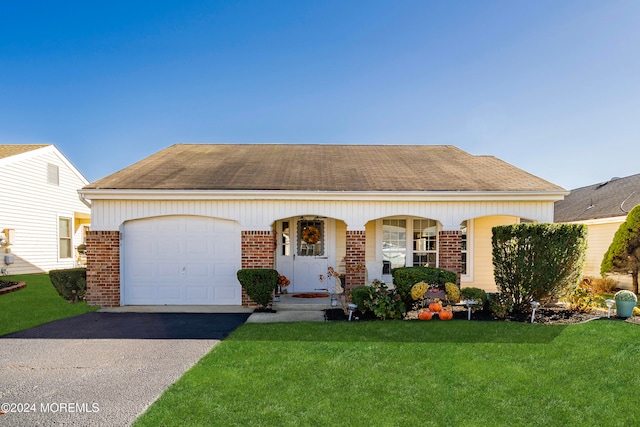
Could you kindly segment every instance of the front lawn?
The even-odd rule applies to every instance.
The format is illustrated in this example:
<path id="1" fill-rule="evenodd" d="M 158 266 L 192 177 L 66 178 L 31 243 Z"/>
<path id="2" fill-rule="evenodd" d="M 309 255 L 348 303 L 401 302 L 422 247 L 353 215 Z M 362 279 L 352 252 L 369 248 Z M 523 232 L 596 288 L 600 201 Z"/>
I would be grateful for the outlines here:
<path id="1" fill-rule="evenodd" d="M 100 307 L 88 307 L 84 301 L 72 304 L 63 299 L 56 291 L 51 282 L 48 274 L 31 274 L 28 275 L 0 276 L 2 280 L 21 282 L 26 282 L 26 287 L 17 291 L 0 295 L 0 336 L 25 329 L 56 320 L 78 315 L 91 311 L 96 311 Z"/>
<path id="2" fill-rule="evenodd" d="M 640 327 L 617 320 L 599 320 L 579 325 L 542 325 L 508 322 L 454 321 L 411 322 L 394 321 L 256 324 L 243 325 L 215 348 L 164 393 L 134 425 L 141 426 L 349 425 L 395 426 L 400 425 L 449 425 L 472 426 L 501 425 L 635 425 L 640 423 L 640 409 L 636 394 L 640 376 L 637 366 L 640 349 Z"/>

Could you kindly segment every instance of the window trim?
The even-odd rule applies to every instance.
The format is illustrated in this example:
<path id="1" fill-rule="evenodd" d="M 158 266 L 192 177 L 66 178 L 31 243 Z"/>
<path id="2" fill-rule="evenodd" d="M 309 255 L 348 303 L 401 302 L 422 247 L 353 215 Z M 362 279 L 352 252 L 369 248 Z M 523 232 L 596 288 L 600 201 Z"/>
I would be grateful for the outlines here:
<path id="1" fill-rule="evenodd" d="M 473 274 L 474 268 L 473 269 L 474 262 L 473 264 L 474 256 L 473 258 L 474 240 L 474 231 L 475 223 L 474 219 L 467 219 L 467 247 L 466 251 L 467 257 L 467 274 L 460 275 L 460 282 L 473 282 L 474 278 Z"/>
<path id="2" fill-rule="evenodd" d="M 432 218 L 409 216 L 391 216 L 387 217 L 376 219 L 376 260 L 381 263 L 383 259 L 382 249 L 383 235 L 383 220 L 406 220 L 407 227 L 406 232 L 407 237 L 406 242 L 406 248 L 405 267 L 409 267 L 413 266 L 413 257 L 414 253 L 413 248 L 413 220 L 433 220 L 436 224 L 436 267 L 439 267 L 439 254 L 440 246 L 439 238 L 442 227 L 441 223 L 437 219 Z M 391 275 L 383 275 L 382 278 L 385 282 L 389 282 L 393 279 Z"/>
<path id="3" fill-rule="evenodd" d="M 57 253 L 59 261 L 73 259 L 73 217 L 64 215 L 58 215 L 57 220 L 57 233 L 58 249 Z M 69 229 L 69 237 L 62 237 L 61 228 L 61 223 L 62 219 L 68 221 Z M 62 243 L 63 239 L 68 242 L 69 256 L 64 258 L 62 255 Z"/>

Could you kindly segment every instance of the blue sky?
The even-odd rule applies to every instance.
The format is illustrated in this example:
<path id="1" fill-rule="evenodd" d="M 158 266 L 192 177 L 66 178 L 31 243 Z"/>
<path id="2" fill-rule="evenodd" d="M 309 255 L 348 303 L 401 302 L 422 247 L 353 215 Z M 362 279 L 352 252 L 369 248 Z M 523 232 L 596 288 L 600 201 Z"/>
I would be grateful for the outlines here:
<path id="1" fill-rule="evenodd" d="M 640 172 L 640 0 L 378 1 L 107 1 L 0 1 L 0 143 L 54 143 L 91 182 L 175 143 L 452 144 L 472 154 L 490 154 L 568 189 Z"/>

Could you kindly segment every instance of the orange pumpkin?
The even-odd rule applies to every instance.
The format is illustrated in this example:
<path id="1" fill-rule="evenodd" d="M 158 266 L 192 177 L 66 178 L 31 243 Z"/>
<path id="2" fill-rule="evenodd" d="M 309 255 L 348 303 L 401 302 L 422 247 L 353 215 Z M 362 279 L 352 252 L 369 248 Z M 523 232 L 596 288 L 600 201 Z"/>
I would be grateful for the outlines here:
<path id="1" fill-rule="evenodd" d="M 429 304 L 429 310 L 433 312 L 440 312 L 442 309 L 442 304 L 439 302 L 433 302 Z"/>
<path id="2" fill-rule="evenodd" d="M 421 320 L 431 320 L 433 316 L 433 314 L 431 311 L 425 310 L 421 310 L 418 314 L 418 318 Z"/>
<path id="3" fill-rule="evenodd" d="M 453 317 L 453 312 L 450 310 L 441 310 L 438 315 L 440 320 L 451 320 Z"/>

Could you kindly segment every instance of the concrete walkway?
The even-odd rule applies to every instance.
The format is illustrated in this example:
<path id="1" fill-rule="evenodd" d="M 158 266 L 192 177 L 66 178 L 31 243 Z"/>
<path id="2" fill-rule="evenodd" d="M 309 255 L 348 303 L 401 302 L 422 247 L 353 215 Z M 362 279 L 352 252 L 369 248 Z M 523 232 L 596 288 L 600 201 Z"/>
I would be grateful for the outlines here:
<path id="1" fill-rule="evenodd" d="M 100 309 L 99 312 L 123 313 L 127 312 L 142 313 L 251 313 L 245 323 L 269 323 L 306 321 L 319 322 L 325 321 L 324 308 L 330 308 L 328 297 L 320 301 L 308 300 L 297 300 L 290 298 L 282 298 L 283 302 L 274 304 L 277 313 L 254 312 L 254 308 L 248 308 L 233 306 L 128 306 L 105 308 Z"/>

